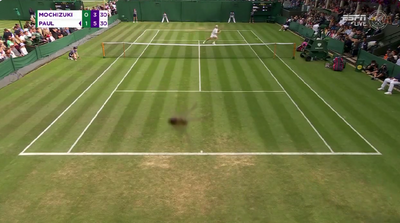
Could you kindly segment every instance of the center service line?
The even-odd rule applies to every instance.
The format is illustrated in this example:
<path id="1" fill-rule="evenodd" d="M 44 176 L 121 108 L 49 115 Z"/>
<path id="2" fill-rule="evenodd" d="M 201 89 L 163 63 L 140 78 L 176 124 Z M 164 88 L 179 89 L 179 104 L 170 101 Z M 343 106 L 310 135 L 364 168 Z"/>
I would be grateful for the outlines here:
<path id="1" fill-rule="evenodd" d="M 199 73 L 199 90 L 201 93 L 201 68 L 200 53 L 200 47 L 201 49 L 200 43 L 200 39 L 198 42 L 198 57 Z"/>

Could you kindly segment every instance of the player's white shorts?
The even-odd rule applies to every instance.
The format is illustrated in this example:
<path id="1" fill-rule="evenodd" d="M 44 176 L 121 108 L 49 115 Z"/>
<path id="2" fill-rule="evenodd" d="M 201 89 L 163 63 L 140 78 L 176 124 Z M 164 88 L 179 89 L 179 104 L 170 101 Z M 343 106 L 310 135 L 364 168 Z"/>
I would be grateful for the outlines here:
<path id="1" fill-rule="evenodd" d="M 209 37 L 212 38 L 217 38 L 217 35 L 213 35 L 213 34 Z"/>
<path id="2" fill-rule="evenodd" d="M 283 25 L 284 28 L 288 28 L 290 26 L 286 25 Z"/>

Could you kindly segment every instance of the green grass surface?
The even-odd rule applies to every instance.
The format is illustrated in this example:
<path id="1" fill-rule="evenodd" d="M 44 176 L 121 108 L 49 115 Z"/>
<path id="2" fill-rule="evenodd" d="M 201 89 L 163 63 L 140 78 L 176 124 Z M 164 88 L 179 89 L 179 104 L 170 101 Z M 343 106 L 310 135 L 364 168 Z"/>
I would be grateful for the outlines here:
<path id="1" fill-rule="evenodd" d="M 15 24 L 19 24 L 19 21 L 17 20 L 0 20 L 0 33 L 2 34 L 5 28 L 12 30 L 15 25 Z M 22 26 L 26 23 L 23 21 L 21 21 L 22 25 Z"/>
<path id="2" fill-rule="evenodd" d="M 83 1 L 85 7 L 90 7 L 90 8 L 98 5 L 102 5 L 105 1 L 106 2 L 108 1 L 96 0 L 92 0 L 86 1 L 87 0 Z"/>
<path id="3" fill-rule="evenodd" d="M 66 55 L 49 63 L 9 86 L 0 90 L 0 176 L 0 222 L 286 222 L 316 223 L 335 222 L 400 222 L 400 191 L 399 169 L 400 121 L 397 117 L 400 108 L 398 91 L 390 97 L 376 90 L 380 84 L 348 66 L 343 72 L 334 72 L 324 67 L 324 62 L 306 62 L 297 55 L 296 59 L 290 59 L 291 48 L 277 45 L 277 53 L 280 58 L 275 58 L 268 47 L 261 46 L 219 47 L 200 47 L 200 61 L 197 46 L 182 47 L 160 46 L 131 46 L 124 57 L 117 59 L 121 52 L 121 46 L 106 47 L 106 58 L 102 58 L 101 42 L 114 42 L 197 43 L 209 36 L 213 23 L 122 23 L 79 47 L 81 61 L 67 61 Z M 226 43 L 295 42 L 299 45 L 302 40 L 288 32 L 278 32 L 279 26 L 272 24 L 239 24 L 221 24 L 222 31 L 218 44 Z M 261 153 L 270 155 L 232 156 L 65 156 L 71 148 L 72 154 L 95 153 L 204 153 L 228 152 L 235 153 Z M 190 116 L 203 119 L 189 123 L 187 131 L 190 141 L 166 124 L 168 118 L 180 111 L 188 111 L 196 103 L 197 107 Z M 61 156 L 17 156 L 26 148 L 25 154 L 59 152 Z M 348 153 L 365 153 L 376 154 L 375 147 L 382 155 L 352 155 Z M 348 155 L 329 155 L 330 150 Z M 305 152 L 323 154 L 306 156 Z M 283 156 L 287 154 L 299 153 L 300 155 Z"/>

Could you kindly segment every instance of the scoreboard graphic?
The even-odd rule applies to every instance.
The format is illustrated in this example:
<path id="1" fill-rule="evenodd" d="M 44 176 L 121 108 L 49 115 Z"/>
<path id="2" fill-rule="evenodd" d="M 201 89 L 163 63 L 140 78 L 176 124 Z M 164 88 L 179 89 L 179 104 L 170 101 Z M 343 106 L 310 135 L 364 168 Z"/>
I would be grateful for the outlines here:
<path id="1" fill-rule="evenodd" d="M 108 12 L 104 10 L 70 10 L 64 11 L 42 10 L 38 10 L 36 13 L 36 20 L 37 18 L 36 26 L 40 28 L 59 28 L 63 27 L 76 28 L 108 28 Z"/>

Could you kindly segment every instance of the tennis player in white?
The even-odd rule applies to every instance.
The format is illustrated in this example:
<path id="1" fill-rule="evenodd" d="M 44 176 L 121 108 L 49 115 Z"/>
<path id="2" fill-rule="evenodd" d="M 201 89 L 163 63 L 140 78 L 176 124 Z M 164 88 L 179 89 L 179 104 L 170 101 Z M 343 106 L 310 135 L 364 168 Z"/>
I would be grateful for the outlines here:
<path id="1" fill-rule="evenodd" d="M 203 43 L 204 44 L 209 40 L 213 39 L 214 40 L 213 43 L 215 46 L 215 41 L 218 40 L 218 35 L 220 32 L 219 28 L 218 30 L 218 25 L 216 25 L 212 32 L 210 37 L 206 39 Z"/>

